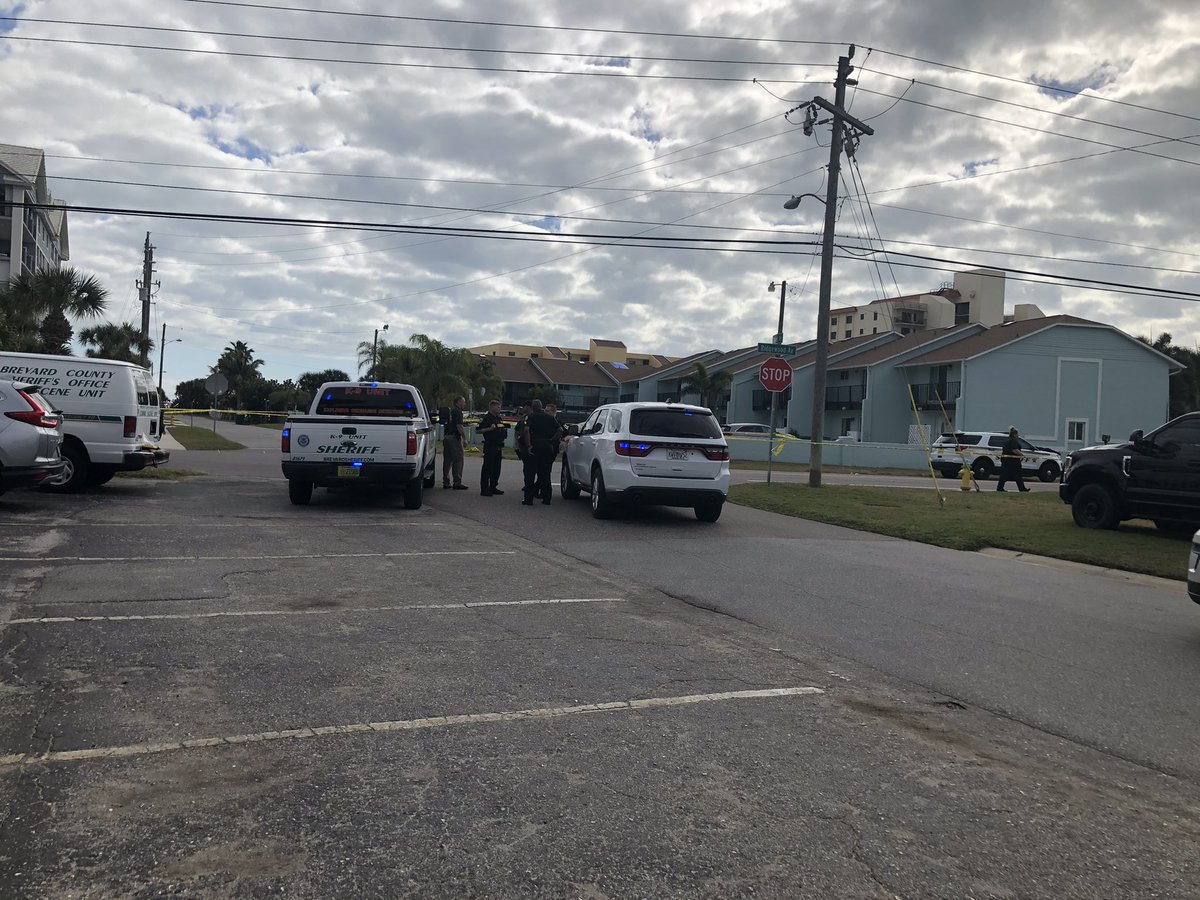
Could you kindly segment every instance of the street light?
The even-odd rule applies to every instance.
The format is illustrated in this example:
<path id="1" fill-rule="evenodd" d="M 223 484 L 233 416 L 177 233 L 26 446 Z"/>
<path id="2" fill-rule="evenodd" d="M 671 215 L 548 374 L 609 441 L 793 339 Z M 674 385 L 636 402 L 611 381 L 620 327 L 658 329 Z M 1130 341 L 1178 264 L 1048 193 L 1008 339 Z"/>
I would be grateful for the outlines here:
<path id="1" fill-rule="evenodd" d="M 379 334 L 380 330 L 387 332 L 389 327 L 389 324 L 384 324 L 381 329 L 377 328 L 375 329 L 372 349 L 372 359 L 371 374 L 374 378 L 374 372 L 377 362 L 377 347 Z"/>

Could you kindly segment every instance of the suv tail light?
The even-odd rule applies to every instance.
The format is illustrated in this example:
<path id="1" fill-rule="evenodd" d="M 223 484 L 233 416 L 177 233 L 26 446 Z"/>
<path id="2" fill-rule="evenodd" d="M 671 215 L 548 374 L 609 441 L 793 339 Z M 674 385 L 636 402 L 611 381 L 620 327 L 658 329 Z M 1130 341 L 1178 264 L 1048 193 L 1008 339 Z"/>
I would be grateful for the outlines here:
<path id="1" fill-rule="evenodd" d="M 281 453 L 290 453 L 290 428 L 285 427 L 281 433 Z"/>
<path id="2" fill-rule="evenodd" d="M 126 438 L 134 438 L 137 434 L 137 416 L 123 416 L 123 436 Z"/>
<path id="3" fill-rule="evenodd" d="M 655 445 L 651 443 L 622 440 L 615 443 L 615 451 L 618 456 L 633 457 L 647 457 L 653 450 Z"/>
<path id="4" fill-rule="evenodd" d="M 59 414 L 43 406 L 37 402 L 24 391 L 18 389 L 17 394 L 29 404 L 30 410 L 12 411 L 5 413 L 8 417 L 37 427 L 54 428 L 60 424 L 61 418 Z"/>
<path id="5" fill-rule="evenodd" d="M 709 447 L 703 447 L 702 450 L 707 459 L 715 461 L 722 461 L 731 459 L 728 447 L 719 447 L 711 446 Z"/>
<path id="6" fill-rule="evenodd" d="M 409 430 L 407 434 L 406 453 L 409 457 L 415 457 L 418 451 L 417 448 L 417 432 Z"/>

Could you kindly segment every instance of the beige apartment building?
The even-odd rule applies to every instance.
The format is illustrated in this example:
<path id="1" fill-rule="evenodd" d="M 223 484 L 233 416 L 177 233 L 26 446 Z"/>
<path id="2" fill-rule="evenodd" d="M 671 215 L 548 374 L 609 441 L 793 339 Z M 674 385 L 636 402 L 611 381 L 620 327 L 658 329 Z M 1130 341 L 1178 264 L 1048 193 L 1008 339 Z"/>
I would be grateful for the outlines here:
<path id="1" fill-rule="evenodd" d="M 484 356 L 526 359 L 541 359 L 560 360 L 587 363 L 606 363 L 628 368 L 644 367 L 657 368 L 673 363 L 675 358 L 659 354 L 637 353 L 629 351 L 622 341 L 590 339 L 587 349 L 552 346 L 543 346 L 506 343 L 495 343 L 468 348 L 471 353 Z"/>
<path id="2" fill-rule="evenodd" d="M 0 143 L 0 284 L 6 284 L 13 278 L 23 273 L 31 273 L 40 268 L 56 268 L 69 257 L 66 211 L 51 197 L 46 176 L 44 154 L 41 149 Z M 40 208 L 13 204 L 42 204 Z"/>
<path id="3" fill-rule="evenodd" d="M 955 273 L 953 281 L 927 293 L 876 300 L 864 305 L 830 310 L 829 340 L 833 342 L 875 334 L 894 332 L 905 335 L 920 331 L 976 323 L 991 327 L 1005 323 L 1043 317 L 1044 313 L 1034 304 L 1017 304 L 1011 314 L 1004 313 L 1005 289 L 1005 274 L 1001 271 L 978 269 Z"/>

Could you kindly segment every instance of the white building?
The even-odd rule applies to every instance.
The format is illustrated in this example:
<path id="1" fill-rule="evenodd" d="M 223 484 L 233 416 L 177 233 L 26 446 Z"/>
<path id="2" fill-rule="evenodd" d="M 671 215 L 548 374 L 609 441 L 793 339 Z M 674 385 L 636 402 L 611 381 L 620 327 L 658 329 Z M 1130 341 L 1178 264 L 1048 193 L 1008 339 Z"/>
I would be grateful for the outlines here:
<path id="1" fill-rule="evenodd" d="M 5 284 L 23 272 L 31 273 L 40 267 L 58 268 L 62 260 L 69 258 L 66 211 L 51 196 L 47 183 L 44 154 L 40 149 L 0 143 L 0 284 Z M 41 204 L 48 208 L 14 205 L 24 203 Z"/>
<path id="2" fill-rule="evenodd" d="M 830 311 L 830 341 L 834 342 L 875 334 L 894 332 L 904 335 L 929 329 L 939 329 L 968 324 L 981 324 L 990 328 L 1004 323 L 1043 317 L 1042 311 L 1034 304 L 1017 304 L 1012 314 L 1004 314 L 1005 274 L 1001 271 L 978 269 L 955 273 L 953 284 L 945 284 L 931 292 L 915 295 L 877 300 L 863 306 L 834 309 Z"/>

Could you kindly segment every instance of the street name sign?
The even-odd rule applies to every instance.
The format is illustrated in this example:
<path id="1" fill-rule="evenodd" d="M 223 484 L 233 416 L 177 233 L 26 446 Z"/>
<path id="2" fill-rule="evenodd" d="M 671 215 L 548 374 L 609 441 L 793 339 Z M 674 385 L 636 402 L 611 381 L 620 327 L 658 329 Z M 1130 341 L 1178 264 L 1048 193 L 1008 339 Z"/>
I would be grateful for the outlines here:
<path id="1" fill-rule="evenodd" d="M 757 352 L 764 353 L 770 353 L 784 357 L 792 357 L 796 355 L 797 348 L 792 345 L 777 343 L 759 343 L 757 346 Z"/>

